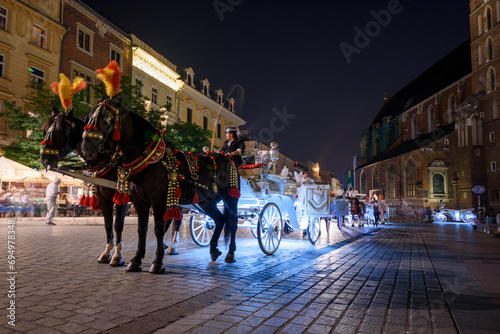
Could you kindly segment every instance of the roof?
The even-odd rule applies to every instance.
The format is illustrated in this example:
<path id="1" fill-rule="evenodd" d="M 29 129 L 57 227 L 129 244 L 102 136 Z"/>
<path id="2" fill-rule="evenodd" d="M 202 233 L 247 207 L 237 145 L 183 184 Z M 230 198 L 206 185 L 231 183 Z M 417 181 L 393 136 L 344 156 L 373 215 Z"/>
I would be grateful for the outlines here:
<path id="1" fill-rule="evenodd" d="M 452 123 L 445 126 L 411 140 L 407 141 L 403 143 L 391 150 L 383 154 L 379 155 L 375 158 L 364 164 L 356 168 L 357 169 L 363 168 L 382 161 L 395 157 L 399 156 L 406 153 L 421 149 L 434 142 L 446 136 L 451 133 L 455 130 L 455 125 L 456 124 Z"/>
<path id="2" fill-rule="evenodd" d="M 429 97 L 471 73 L 471 61 L 470 38 L 447 55 L 386 101 L 371 124 L 373 125 L 379 123 L 386 117 L 390 116 L 394 117 L 399 115 L 410 108 L 429 98 Z"/>

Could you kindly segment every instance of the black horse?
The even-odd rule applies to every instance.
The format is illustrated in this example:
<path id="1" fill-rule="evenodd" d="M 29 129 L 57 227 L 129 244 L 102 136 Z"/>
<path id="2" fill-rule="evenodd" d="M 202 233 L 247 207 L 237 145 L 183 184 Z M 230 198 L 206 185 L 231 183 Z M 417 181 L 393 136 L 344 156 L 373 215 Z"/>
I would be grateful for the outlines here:
<path id="1" fill-rule="evenodd" d="M 48 166 L 55 168 L 58 162 L 65 158 L 68 154 L 76 150 L 81 157 L 81 145 L 84 125 L 84 121 L 74 116 L 72 107 L 67 113 L 59 113 L 58 108 L 53 108 L 52 116 L 48 119 L 43 128 L 45 139 L 42 146 L 41 153 L 41 162 L 47 168 Z M 96 195 L 99 206 L 103 214 L 107 239 L 105 250 L 98 259 L 98 263 L 110 263 L 111 266 L 120 266 L 124 264 L 121 252 L 123 247 L 122 242 L 122 235 L 125 217 L 127 209 L 127 205 L 116 205 L 116 210 L 115 223 L 113 224 L 113 197 L 116 191 L 107 187 L 96 186 Z M 117 168 L 113 166 L 102 166 L 98 168 L 97 174 L 102 178 L 112 181 L 117 181 Z M 177 254 L 178 235 L 180 226 L 180 221 L 174 221 L 174 229 L 175 229 L 171 246 L 168 249 L 167 254 L 172 255 Z M 113 230 L 113 225 L 116 234 L 116 240 L 114 240 Z M 98 162 L 89 162 L 94 166 L 98 166 Z M 171 223 L 171 221 L 167 221 L 167 230 Z M 114 253 L 112 257 L 111 254 L 114 246 Z"/>
<path id="2" fill-rule="evenodd" d="M 156 255 L 149 272 L 156 273 L 163 273 L 163 242 L 164 228 L 163 219 L 171 217 L 179 218 L 180 213 L 178 205 L 193 205 L 211 217 L 217 225 L 210 243 L 210 258 L 214 261 L 222 254 L 217 247 L 219 238 L 224 226 L 226 243 L 230 238 L 229 248 L 225 261 L 229 263 L 234 262 L 235 238 L 237 227 L 237 206 L 239 195 L 239 177 L 233 162 L 221 154 L 205 154 L 187 155 L 175 149 L 171 143 L 162 141 L 157 130 L 142 117 L 122 107 L 117 100 L 106 100 L 98 104 L 87 116 L 82 145 L 82 155 L 85 160 L 94 161 L 104 159 L 118 146 L 123 153 L 119 180 L 123 194 L 130 192 L 138 217 L 138 229 L 139 239 L 137 251 L 127 267 L 127 271 L 140 271 L 145 252 L 149 208 L 153 207 L 157 244 Z M 224 204 L 224 214 L 217 209 L 217 203 L 222 200 Z"/>

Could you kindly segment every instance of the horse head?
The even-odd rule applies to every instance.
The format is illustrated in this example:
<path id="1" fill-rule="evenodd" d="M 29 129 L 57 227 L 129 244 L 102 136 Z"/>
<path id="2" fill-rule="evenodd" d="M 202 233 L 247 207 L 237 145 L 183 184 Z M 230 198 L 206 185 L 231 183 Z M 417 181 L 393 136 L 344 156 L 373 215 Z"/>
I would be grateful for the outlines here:
<path id="1" fill-rule="evenodd" d="M 44 139 L 41 144 L 40 156 L 42 164 L 47 168 L 48 166 L 55 167 L 58 161 L 62 160 L 65 157 L 71 152 L 79 149 L 79 145 L 81 142 L 83 127 L 83 122 L 73 115 L 73 108 L 70 108 L 68 112 L 64 112 L 60 113 L 56 107 L 53 107 L 51 116 L 43 126 Z"/>

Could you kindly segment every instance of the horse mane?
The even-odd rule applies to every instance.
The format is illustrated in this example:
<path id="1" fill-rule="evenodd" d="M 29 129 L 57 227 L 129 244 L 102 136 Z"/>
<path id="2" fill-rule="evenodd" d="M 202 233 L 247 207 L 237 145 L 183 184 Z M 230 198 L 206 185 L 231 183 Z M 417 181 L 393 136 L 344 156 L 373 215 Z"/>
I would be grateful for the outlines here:
<path id="1" fill-rule="evenodd" d="M 55 116 L 52 116 L 47 120 L 43 126 L 43 133 L 46 134 L 50 127 L 53 123 L 55 118 L 57 118 L 58 115 L 53 115 Z M 57 127 L 57 124 L 56 125 Z"/>

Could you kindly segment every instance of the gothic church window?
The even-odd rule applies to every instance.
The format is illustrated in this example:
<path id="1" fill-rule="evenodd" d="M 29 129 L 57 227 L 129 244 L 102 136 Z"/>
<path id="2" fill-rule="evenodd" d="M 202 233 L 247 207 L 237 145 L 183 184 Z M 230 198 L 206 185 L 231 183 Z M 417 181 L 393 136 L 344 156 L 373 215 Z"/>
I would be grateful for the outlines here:
<path id="1" fill-rule="evenodd" d="M 437 173 L 433 175 L 433 193 L 436 194 L 445 194 L 445 180 L 443 174 Z"/>
<path id="2" fill-rule="evenodd" d="M 395 168 L 394 164 L 390 164 L 387 170 L 387 194 L 389 198 L 395 198 L 396 196 L 396 181 Z"/>
<path id="3" fill-rule="evenodd" d="M 367 192 L 367 183 L 366 174 L 363 169 L 362 173 L 361 171 L 360 184 L 360 193 L 362 194 L 366 194 Z"/>
<path id="4" fill-rule="evenodd" d="M 411 159 L 407 161 L 405 169 L 406 192 L 406 196 L 409 197 L 415 196 L 416 176 L 415 164 L 413 160 Z"/>
<path id="5" fill-rule="evenodd" d="M 488 70 L 487 85 L 488 91 L 492 91 L 496 90 L 496 75 L 495 71 L 493 67 L 492 67 Z"/>
<path id="6" fill-rule="evenodd" d="M 486 43 L 486 60 L 487 62 L 493 59 L 494 58 L 493 51 L 493 40 L 490 38 L 489 37 Z"/>

